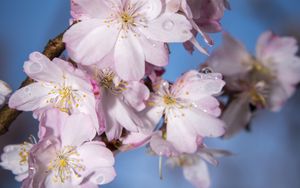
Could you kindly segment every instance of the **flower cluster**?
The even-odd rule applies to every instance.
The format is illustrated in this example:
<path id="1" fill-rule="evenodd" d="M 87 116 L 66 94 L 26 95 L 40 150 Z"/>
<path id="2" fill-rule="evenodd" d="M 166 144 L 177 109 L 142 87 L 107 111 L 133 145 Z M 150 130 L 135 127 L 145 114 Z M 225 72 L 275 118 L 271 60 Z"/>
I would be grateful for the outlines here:
<path id="1" fill-rule="evenodd" d="M 293 93 L 296 85 L 300 80 L 300 59 L 294 55 L 298 49 L 293 38 L 286 37 L 280 38 L 269 32 L 263 34 L 258 41 L 256 57 L 251 56 L 242 45 L 227 34 L 224 34 L 224 45 L 214 51 L 208 59 L 203 70 L 191 70 L 184 73 L 173 83 L 163 79 L 164 68 L 169 62 L 169 43 L 183 43 L 186 50 L 192 53 L 194 49 L 208 55 L 206 48 L 200 45 L 196 39 L 198 33 L 209 46 L 214 44 L 208 33 L 221 31 L 220 21 L 226 9 L 230 8 L 227 0 L 71 0 L 71 26 L 64 34 L 62 40 L 65 44 L 69 59 L 55 58 L 51 59 L 39 52 L 34 52 L 29 55 L 29 60 L 24 63 L 24 71 L 34 82 L 21 88 L 11 95 L 8 102 L 9 107 L 21 111 L 31 111 L 39 123 L 38 141 L 31 136 L 31 141 L 18 145 L 9 145 L 4 148 L 0 165 L 4 168 L 10 170 L 16 175 L 15 179 L 22 182 L 22 188 L 51 188 L 58 187 L 93 188 L 110 182 L 115 178 L 114 157 L 117 153 L 134 149 L 147 145 L 154 155 L 167 158 L 167 164 L 181 167 L 185 178 L 198 188 L 207 188 L 211 185 L 206 162 L 217 166 L 217 157 L 228 156 L 230 152 L 223 150 L 209 149 L 205 143 L 206 138 L 216 138 L 231 135 L 249 122 L 252 112 L 248 106 L 278 110 Z M 10 91 L 6 85 L 0 82 L 0 104 L 5 103 Z M 218 99 L 220 95 L 227 96 L 228 101 L 222 109 Z"/>
<path id="2" fill-rule="evenodd" d="M 214 51 L 208 59 L 204 66 L 208 66 L 214 70 L 222 73 L 226 82 L 226 91 L 224 95 L 229 96 L 229 101 L 226 108 L 223 113 L 222 118 L 227 124 L 227 130 L 226 137 L 230 137 L 241 129 L 248 125 L 251 119 L 253 112 L 257 109 L 267 108 L 273 111 L 279 111 L 287 99 L 293 95 L 297 85 L 300 81 L 300 58 L 296 55 L 298 48 L 296 39 L 291 37 L 280 37 L 268 31 L 264 33 L 259 37 L 256 48 L 256 55 L 252 56 L 245 48 L 242 44 L 226 33 L 223 36 L 223 45 Z"/>

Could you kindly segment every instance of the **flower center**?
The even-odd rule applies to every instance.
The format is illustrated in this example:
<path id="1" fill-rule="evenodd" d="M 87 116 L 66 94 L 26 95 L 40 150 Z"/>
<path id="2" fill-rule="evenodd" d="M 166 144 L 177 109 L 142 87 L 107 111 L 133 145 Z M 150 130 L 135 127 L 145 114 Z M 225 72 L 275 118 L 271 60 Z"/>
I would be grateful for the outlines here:
<path id="1" fill-rule="evenodd" d="M 134 23 L 134 18 L 126 12 L 122 12 L 124 13 L 121 13 L 120 17 L 121 17 L 123 24 L 129 24 L 133 25 Z"/>
<path id="2" fill-rule="evenodd" d="M 70 86 L 67 86 L 65 82 L 65 80 L 63 84 L 64 85 L 54 85 L 52 90 L 47 94 L 51 97 L 45 102 L 53 104 L 53 107 L 58 109 L 63 112 L 70 113 L 73 111 L 74 107 L 78 108 L 84 97 L 85 99 L 86 95 L 85 94 L 81 95 L 75 90 Z"/>
<path id="3" fill-rule="evenodd" d="M 25 142 L 21 145 L 21 148 L 19 154 L 20 159 L 19 163 L 20 165 L 24 165 L 28 164 L 29 151 L 31 147 L 30 148 L 29 143 Z"/>
<path id="4" fill-rule="evenodd" d="M 168 95 L 164 95 L 163 97 L 163 101 L 167 106 L 171 106 L 176 104 L 177 103 L 176 99 L 175 99 L 172 97 Z"/>
<path id="5" fill-rule="evenodd" d="M 115 73 L 108 69 L 103 69 L 98 72 L 98 78 L 100 86 L 107 90 L 111 93 L 115 95 L 119 95 L 120 94 L 124 91 L 126 90 L 127 82 L 120 80 L 119 83 L 115 84 L 114 81 L 115 77 Z"/>
<path id="6" fill-rule="evenodd" d="M 56 182 L 64 183 L 66 180 L 70 180 L 72 175 L 74 175 L 78 177 L 80 177 L 80 172 L 84 171 L 86 167 L 82 164 L 83 160 L 79 158 L 79 154 L 74 146 L 65 146 L 61 151 L 57 152 L 57 154 L 54 160 L 51 160 L 49 164 L 48 165 L 48 171 L 52 171 L 54 172 L 53 181 Z"/>

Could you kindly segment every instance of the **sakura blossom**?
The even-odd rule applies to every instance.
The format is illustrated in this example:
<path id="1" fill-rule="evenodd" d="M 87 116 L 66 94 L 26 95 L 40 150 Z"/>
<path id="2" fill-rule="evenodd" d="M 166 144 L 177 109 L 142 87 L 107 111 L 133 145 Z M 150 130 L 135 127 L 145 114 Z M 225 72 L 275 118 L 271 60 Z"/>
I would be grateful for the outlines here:
<path id="1" fill-rule="evenodd" d="M 12 173 L 17 176 L 15 176 L 16 181 L 20 182 L 24 180 L 24 179 L 28 177 L 28 170 L 29 170 L 28 166 L 28 162 L 29 152 L 30 150 L 33 146 L 34 145 L 28 142 L 24 142 L 23 144 L 19 144 L 9 145 L 5 146 L 3 150 L 4 153 L 1 155 L 1 159 L 0 166 L 5 169 L 12 171 Z"/>
<path id="2" fill-rule="evenodd" d="M 0 106 L 2 106 L 6 101 L 7 97 L 11 94 L 12 90 L 9 85 L 5 82 L 1 80 L 0 81 Z"/>
<path id="3" fill-rule="evenodd" d="M 159 177 L 163 177 L 163 164 L 182 169 L 183 177 L 196 188 L 209 188 L 214 183 L 210 177 L 208 164 L 216 167 L 219 163 L 218 158 L 232 155 L 231 151 L 208 148 L 210 138 L 217 143 L 227 146 L 224 140 L 229 138 L 248 127 L 254 116 L 261 108 L 277 112 L 294 93 L 300 81 L 300 57 L 297 56 L 298 48 L 295 38 L 278 36 L 269 31 L 262 34 L 257 42 L 255 55 L 251 54 L 242 43 L 233 38 L 227 33 L 223 33 L 223 44 L 210 53 L 208 47 L 215 45 L 210 35 L 224 30 L 221 20 L 230 6 L 228 0 L 69 0 L 70 10 L 69 27 L 47 43 L 42 53 L 33 51 L 23 65 L 23 69 L 27 77 L 18 90 L 13 93 L 11 87 L 0 79 L 0 136 L 9 131 L 15 131 L 22 120 L 16 122 L 15 128 L 10 130 L 10 126 L 22 111 L 32 112 L 33 117 L 38 125 L 35 132 L 29 132 L 37 137 L 30 136 L 31 141 L 20 144 L 9 143 L 3 148 L 0 165 L 3 169 L 10 171 L 23 188 L 95 188 L 113 182 L 117 174 L 114 167 L 116 156 L 135 149 L 146 148 L 147 154 L 158 157 Z M 180 43 L 192 55 L 195 48 L 208 58 L 204 63 L 194 55 L 191 60 L 199 63 L 188 65 L 199 69 L 186 70 L 173 81 L 169 79 L 168 68 L 173 63 L 173 43 Z M 128 174 L 135 178 L 139 178 L 136 171 L 128 168 Z M 31 127 L 23 127 L 18 133 L 23 134 L 24 130 L 33 131 Z M 139 165 L 136 160 L 133 165 Z"/>
<path id="4" fill-rule="evenodd" d="M 287 99 L 294 93 L 296 86 L 300 81 L 299 70 L 300 72 L 300 58 L 296 54 L 298 50 L 298 47 L 294 38 L 290 37 L 279 37 L 268 31 L 262 34 L 258 40 L 256 50 L 256 56 L 254 57 L 249 53 L 241 43 L 237 41 L 228 34 L 224 34 L 224 39 L 223 46 L 215 50 L 207 61 L 207 65 L 211 67 L 214 70 L 223 74 L 229 90 L 235 94 L 235 96 L 228 108 L 224 111 L 223 118 L 227 123 L 229 127 L 227 134 L 227 136 L 231 135 L 249 123 L 252 113 L 250 109 L 249 103 L 257 108 L 267 108 L 273 111 L 279 111 Z M 234 119 L 239 116 L 238 120 Z"/>
<path id="5" fill-rule="evenodd" d="M 192 38 L 192 34 L 190 31 L 192 27 L 188 20 L 184 16 L 177 13 L 168 12 L 164 12 L 162 1 L 158 0 L 149 1 L 145 0 L 128 0 L 124 1 L 118 0 L 114 1 L 110 0 L 98 0 L 94 1 L 80 0 L 72 0 L 73 6 L 72 15 L 76 14 L 74 19 L 81 21 L 71 27 L 64 35 L 63 41 L 65 42 L 70 56 L 73 60 L 84 65 L 101 64 L 104 58 L 110 58 L 115 67 L 116 72 L 123 80 L 139 80 L 145 75 L 145 61 L 157 66 L 161 67 L 168 64 L 168 50 L 164 43 L 175 42 L 184 42 Z"/>
<path id="6" fill-rule="evenodd" d="M 171 157 L 167 160 L 166 164 L 172 167 L 181 167 L 183 171 L 184 178 L 197 188 L 209 188 L 211 184 L 211 181 L 209 172 L 208 167 L 206 163 L 209 163 L 215 166 L 217 166 L 218 162 L 216 158 L 221 157 L 229 156 L 232 155 L 231 152 L 225 150 L 213 149 L 206 148 L 205 146 L 200 146 L 196 154 L 183 154 L 176 156 Z"/>
<path id="7" fill-rule="evenodd" d="M 150 93 L 148 88 L 143 84 L 137 81 L 125 81 L 120 78 L 112 69 L 108 68 L 94 68 L 95 72 L 95 79 L 100 89 L 100 96 L 101 94 L 99 105 L 99 113 L 102 117 L 105 130 L 108 140 L 111 140 L 120 138 L 122 133 L 123 128 L 131 132 L 138 132 L 138 127 L 142 127 L 143 123 L 138 114 L 138 112 L 142 110 L 146 107 L 145 102 L 149 97 Z"/>
<path id="8" fill-rule="evenodd" d="M 96 105 L 95 97 L 93 93 L 92 85 L 90 81 L 83 71 L 75 68 L 67 62 L 57 58 L 51 61 L 45 56 L 38 52 L 32 52 L 29 57 L 29 61 L 24 62 L 24 71 L 31 79 L 35 80 L 35 82 L 16 91 L 11 97 L 9 101 L 9 107 L 24 111 L 34 111 L 39 114 L 48 109 L 55 108 L 61 111 L 69 114 L 80 113 L 88 114 L 93 118 L 95 129 L 99 130 L 97 115 L 95 111 Z"/>
<path id="9" fill-rule="evenodd" d="M 217 73 L 212 73 L 206 74 L 200 73 L 195 70 L 193 70 L 186 73 L 181 77 L 172 85 L 165 81 L 163 81 L 154 87 L 158 89 L 151 96 L 148 102 L 149 107 L 148 114 L 152 114 L 150 118 L 155 119 L 164 115 L 166 126 L 165 139 L 171 143 L 177 151 L 185 153 L 193 153 L 197 150 L 197 146 L 202 143 L 202 139 L 206 137 L 218 137 L 224 135 L 224 123 L 217 118 L 220 114 L 219 103 L 214 96 L 220 93 L 225 83 L 224 82 L 221 75 Z M 205 121 L 205 124 L 200 123 Z"/>
<path id="10" fill-rule="evenodd" d="M 91 141 L 95 136 L 96 132 L 93 128 L 92 122 L 89 116 L 82 114 L 78 114 L 68 115 L 56 109 L 53 109 L 46 112 L 46 114 L 41 122 L 41 127 L 44 127 L 45 131 L 40 141 L 31 149 L 29 157 L 29 176 L 23 183 L 23 187 L 30 187 L 34 188 L 45 187 L 96 187 L 95 185 L 105 184 L 113 180 L 115 176 L 115 172 L 113 167 L 114 163 L 114 158 L 112 152 L 106 148 L 104 143 L 99 141 Z M 83 130 L 82 128 L 82 123 L 87 124 Z M 52 119 L 56 116 L 55 120 Z"/>
<path id="11" fill-rule="evenodd" d="M 193 27 L 193 31 L 194 37 L 188 41 L 184 43 L 185 48 L 192 53 L 195 47 L 201 52 L 208 55 L 207 50 L 198 43 L 196 39 L 197 34 L 199 33 L 207 44 L 213 45 L 213 41 L 207 33 L 213 33 L 222 31 L 222 27 L 220 21 L 223 16 L 226 9 L 230 9 L 229 3 L 225 0 L 166 0 L 166 9 L 171 12 L 179 12 L 183 13 L 190 22 Z"/>

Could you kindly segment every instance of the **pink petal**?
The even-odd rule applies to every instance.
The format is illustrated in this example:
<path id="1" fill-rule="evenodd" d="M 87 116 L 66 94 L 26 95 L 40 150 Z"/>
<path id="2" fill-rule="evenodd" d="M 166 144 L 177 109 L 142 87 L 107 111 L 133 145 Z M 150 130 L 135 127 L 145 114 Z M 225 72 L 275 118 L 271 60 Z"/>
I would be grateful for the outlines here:
<path id="1" fill-rule="evenodd" d="M 136 111 L 132 107 L 127 104 L 120 98 L 109 93 L 106 93 L 103 97 L 102 104 L 104 109 L 103 112 L 105 118 L 106 124 L 106 134 L 109 140 L 111 140 L 115 138 L 119 138 L 121 136 L 122 128 L 123 127 L 130 131 L 137 132 L 138 130 L 138 126 L 142 126 L 142 122 L 138 116 Z"/>
<path id="2" fill-rule="evenodd" d="M 161 12 L 163 7 L 162 6 L 162 1 L 160 0 L 150 0 L 152 1 L 146 0 L 127 0 L 128 3 L 140 5 L 139 4 L 142 6 L 138 6 L 138 13 L 141 15 L 145 15 L 148 20 L 150 20 L 154 19 L 158 16 L 159 16 Z"/>
<path id="3" fill-rule="evenodd" d="M 60 111 L 58 109 L 54 108 L 55 109 L 50 109 L 44 112 L 41 117 L 40 119 L 39 138 L 41 140 L 45 139 L 52 136 L 56 137 L 60 137 L 64 125 L 68 117 L 68 114 Z"/>
<path id="4" fill-rule="evenodd" d="M 61 131 L 61 141 L 63 146 L 67 146 L 69 145 L 73 146 L 77 146 L 83 143 L 83 142 L 92 140 L 95 136 L 96 135 L 96 131 L 94 127 L 93 122 L 90 116 L 80 113 L 82 114 L 74 114 L 68 117 L 65 122 Z"/>
<path id="5" fill-rule="evenodd" d="M 200 160 L 198 160 L 198 161 L 196 164 L 192 165 L 187 165 L 183 167 L 183 173 L 185 178 L 192 184 L 197 188 L 209 188 L 210 186 L 210 178 L 207 166 L 204 161 Z"/>
<path id="6" fill-rule="evenodd" d="M 156 133 L 158 134 L 154 134 L 151 139 L 150 144 L 151 149 L 158 155 L 163 156 L 170 157 L 175 156 L 179 154 L 178 152 L 171 143 L 166 140 L 163 139 L 160 133 Z"/>
<path id="7" fill-rule="evenodd" d="M 75 19 L 81 18 L 83 14 L 85 17 L 92 18 L 97 18 L 104 19 L 108 18 L 112 11 L 111 7 L 113 3 L 109 0 L 92 0 L 94 1 L 86 0 L 72 0 L 73 6 L 71 6 L 71 11 L 73 14 L 73 18 L 75 15 Z M 119 0 L 115 0 L 115 4 L 120 6 L 121 4 Z"/>
<path id="8" fill-rule="evenodd" d="M 128 103 L 134 108 L 138 111 L 140 111 L 144 109 L 145 107 L 145 101 L 149 98 L 150 92 L 148 88 L 143 84 L 139 82 L 133 81 L 135 82 L 129 82 L 129 83 L 126 88 L 126 89 L 123 93 L 123 95 Z"/>
<path id="9" fill-rule="evenodd" d="M 219 72 L 223 74 L 225 76 L 229 76 L 241 74 L 244 74 L 250 70 L 252 66 L 251 61 L 249 61 L 251 57 L 249 53 L 247 52 L 245 48 L 241 43 L 237 41 L 228 34 L 224 32 L 223 38 L 223 42 L 222 46 L 213 51 L 207 61 L 207 65 L 212 68 L 215 72 Z"/>
<path id="10" fill-rule="evenodd" d="M 105 145 L 101 142 L 88 142 L 79 147 L 78 148 L 77 150 L 79 154 L 81 159 L 83 159 L 83 163 L 86 167 L 85 174 L 84 176 L 88 176 L 91 175 L 91 180 L 92 180 L 97 184 L 102 184 L 107 183 L 113 180 L 116 174 L 115 173 L 113 168 L 114 162 L 114 157 L 111 151 L 105 147 Z"/>
<path id="11" fill-rule="evenodd" d="M 177 13 L 179 11 L 181 4 L 181 0 L 166 0 L 165 5 L 166 3 L 165 7 L 166 5 L 166 11 L 171 11 L 169 12 Z"/>
<path id="12" fill-rule="evenodd" d="M 181 121 L 181 118 L 169 118 L 168 116 L 167 133 L 167 141 L 171 142 L 177 151 L 182 152 L 188 153 L 192 153 L 196 152 L 197 148 L 196 137 L 194 133 L 190 133 L 194 131 L 192 130 L 188 130 L 186 127 L 186 123 L 185 125 L 183 121 Z"/>
<path id="13" fill-rule="evenodd" d="M 182 121 L 185 126 L 186 129 L 188 129 L 193 132 L 199 136 L 206 137 L 218 137 L 223 135 L 225 131 L 224 128 L 224 122 L 217 118 L 201 111 L 191 108 L 192 109 L 187 109 L 183 111 L 184 115 L 185 116 L 181 117 Z"/>
<path id="14" fill-rule="evenodd" d="M 119 35 L 122 35 L 118 39 L 116 44 L 114 58 L 115 56 L 115 67 L 116 71 L 119 76 L 120 77 L 125 80 L 139 80 L 144 76 L 145 72 L 145 58 L 143 49 L 140 43 L 137 38 L 130 32 L 126 33 L 127 32 L 123 32 Z M 123 35 L 125 35 L 125 38 L 122 38 Z"/>
<path id="15" fill-rule="evenodd" d="M 104 22 L 104 20 L 98 19 L 90 19 L 92 20 L 83 21 L 78 23 L 73 26 L 68 30 L 66 32 L 63 37 L 63 40 L 66 44 L 70 57 L 75 61 L 82 64 L 87 65 L 94 64 L 99 61 L 109 53 L 113 48 L 116 42 L 117 38 L 119 34 L 119 29 L 117 29 L 118 25 L 117 24 L 113 24 L 108 27 Z"/>
<path id="16" fill-rule="evenodd" d="M 27 75 L 31 78 L 37 81 L 56 82 L 60 82 L 60 78 L 62 78 L 63 74 L 62 70 L 55 64 L 54 64 L 44 55 L 38 52 L 32 52 L 29 57 L 29 61 L 24 62 L 24 70 Z M 67 62 L 63 62 L 66 63 L 67 65 Z"/>
<path id="17" fill-rule="evenodd" d="M 164 43 L 155 41 L 150 39 L 146 39 L 145 37 L 141 36 L 139 39 L 144 51 L 146 61 L 154 65 L 162 67 L 167 65 L 169 62 L 169 51 L 165 44 Z M 155 54 L 157 55 L 152 55 Z"/>
<path id="18" fill-rule="evenodd" d="M 192 27 L 189 21 L 183 16 L 179 14 L 171 13 L 165 13 L 161 15 L 156 19 L 149 23 L 147 28 L 140 28 L 141 31 L 146 37 L 156 41 L 165 42 L 184 42 L 192 38 L 192 32 L 191 34 Z"/>
<path id="19" fill-rule="evenodd" d="M 41 84 L 43 83 L 33 83 L 29 85 L 18 90 L 11 96 L 9 100 L 9 104 L 10 108 L 14 108 L 23 111 L 31 111 L 36 110 L 40 108 L 42 108 L 48 105 L 46 102 L 46 98 L 51 89 L 46 87 Z"/>
<path id="20" fill-rule="evenodd" d="M 195 101 L 200 100 L 204 97 L 220 94 L 225 84 L 225 83 L 222 79 L 222 75 L 218 73 L 210 73 L 208 74 L 200 73 L 194 70 L 193 70 L 186 73 L 176 81 L 173 87 L 171 92 L 175 93 L 182 98 L 189 100 Z"/>

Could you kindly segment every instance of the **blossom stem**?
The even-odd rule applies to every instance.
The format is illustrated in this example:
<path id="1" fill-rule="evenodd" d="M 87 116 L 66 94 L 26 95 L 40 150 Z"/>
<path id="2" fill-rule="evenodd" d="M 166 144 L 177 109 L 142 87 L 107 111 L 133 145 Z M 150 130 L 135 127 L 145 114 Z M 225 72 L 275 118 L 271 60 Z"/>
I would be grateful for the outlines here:
<path id="1" fill-rule="evenodd" d="M 2 135 L 6 133 L 12 123 L 22 112 L 15 109 L 11 109 L 7 104 L 0 109 L 0 135 Z M 44 49 L 43 54 L 52 60 L 56 57 L 60 56 L 63 51 L 65 50 L 65 46 L 62 40 L 63 36 L 64 33 L 61 33 L 53 39 L 48 41 L 48 42 Z M 22 83 L 20 87 L 21 88 L 30 84 L 34 82 L 31 78 L 27 77 Z"/>

